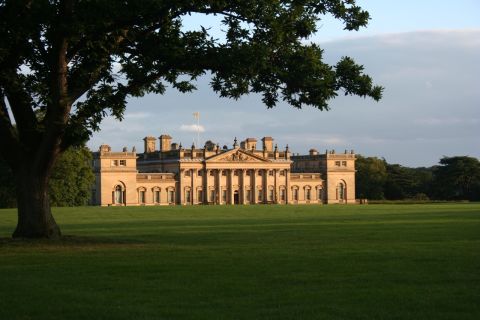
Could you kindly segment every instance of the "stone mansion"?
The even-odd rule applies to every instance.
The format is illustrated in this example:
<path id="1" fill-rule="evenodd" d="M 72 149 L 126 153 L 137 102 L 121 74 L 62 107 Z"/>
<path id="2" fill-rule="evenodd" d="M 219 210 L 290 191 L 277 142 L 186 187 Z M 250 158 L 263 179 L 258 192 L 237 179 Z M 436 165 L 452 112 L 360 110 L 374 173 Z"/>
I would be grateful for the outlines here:
<path id="1" fill-rule="evenodd" d="M 353 151 L 342 153 L 331 151 L 320 153 L 312 148 L 307 155 L 295 155 L 290 152 L 288 146 L 280 152 L 270 136 L 262 138 L 262 147 L 257 149 L 257 139 L 248 138 L 238 144 L 236 138 L 231 149 L 208 141 L 203 148 L 185 148 L 173 142 L 169 135 L 164 134 L 159 137 L 159 149 L 156 137 L 144 137 L 144 153 L 136 153 L 135 148 L 129 153 L 125 147 L 122 152 L 113 152 L 108 144 L 100 146 L 99 151 L 93 153 L 96 180 L 92 203 L 103 206 L 167 205 L 228 204 L 310 204 L 355 203 L 355 155 Z"/>

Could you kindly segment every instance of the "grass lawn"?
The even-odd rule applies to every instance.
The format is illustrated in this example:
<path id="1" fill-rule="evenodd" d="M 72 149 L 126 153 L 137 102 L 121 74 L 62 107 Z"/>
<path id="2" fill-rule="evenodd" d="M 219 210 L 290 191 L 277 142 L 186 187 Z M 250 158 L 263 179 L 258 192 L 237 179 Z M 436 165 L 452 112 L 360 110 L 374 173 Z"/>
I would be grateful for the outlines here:
<path id="1" fill-rule="evenodd" d="M 29 242 L 7 240 L 16 224 L 16 211 L 0 209 L 0 319 L 270 319 L 480 319 L 480 204 L 427 204 L 420 205 L 314 206 L 215 206 L 193 207 L 56 208 L 54 214 L 66 238 L 59 242 Z"/>

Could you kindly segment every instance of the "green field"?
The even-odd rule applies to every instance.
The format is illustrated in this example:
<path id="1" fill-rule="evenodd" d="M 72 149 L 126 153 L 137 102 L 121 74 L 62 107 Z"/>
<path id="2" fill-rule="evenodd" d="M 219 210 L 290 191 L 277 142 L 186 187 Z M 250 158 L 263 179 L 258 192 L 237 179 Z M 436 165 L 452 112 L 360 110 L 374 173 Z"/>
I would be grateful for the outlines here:
<path id="1" fill-rule="evenodd" d="M 15 210 L 0 210 L 0 319 L 284 319 L 480 319 L 480 204 L 431 204 L 427 205 L 311 206 L 248 206 L 100 208 L 96 207 L 54 209 L 54 214 L 66 237 L 60 242 L 29 242 L 8 240 L 16 221 Z"/>

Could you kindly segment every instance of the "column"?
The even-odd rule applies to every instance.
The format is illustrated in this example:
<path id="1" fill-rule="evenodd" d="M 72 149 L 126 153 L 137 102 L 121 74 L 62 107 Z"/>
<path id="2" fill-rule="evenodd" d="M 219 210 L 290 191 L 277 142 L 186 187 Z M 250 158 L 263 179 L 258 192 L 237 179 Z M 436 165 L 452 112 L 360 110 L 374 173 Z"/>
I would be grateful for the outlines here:
<path id="1" fill-rule="evenodd" d="M 258 170 L 256 169 L 252 170 L 252 172 L 253 176 L 252 177 L 252 189 L 251 193 L 253 198 L 253 201 L 251 198 L 250 200 L 252 204 L 256 204 L 257 202 L 257 186 L 256 188 L 257 181 L 257 177 L 258 171 Z"/>
<path id="2" fill-rule="evenodd" d="M 263 183 L 261 184 L 263 184 L 262 188 L 263 192 L 263 203 L 267 203 L 268 201 L 268 178 L 269 176 L 268 171 L 269 171 L 268 169 L 264 169 L 263 171 L 263 175 L 262 179 Z"/>
<path id="3" fill-rule="evenodd" d="M 228 198 L 227 202 L 230 204 L 234 204 L 233 187 L 233 174 L 234 170 L 230 169 L 228 171 L 228 182 L 227 180 L 228 185 L 227 186 Z"/>
<path id="4" fill-rule="evenodd" d="M 208 180 L 210 172 L 209 168 L 204 170 L 203 179 L 203 190 L 204 204 L 208 204 L 209 200 L 209 199 Z"/>
<path id="5" fill-rule="evenodd" d="M 279 202 L 278 195 L 279 197 L 278 180 L 278 169 L 274 169 L 274 199 L 273 199 L 275 204 L 278 204 Z"/>
<path id="6" fill-rule="evenodd" d="M 191 198 L 192 204 L 195 204 L 196 202 L 197 197 L 196 182 L 196 174 L 197 170 L 195 169 L 191 169 Z"/>
<path id="7" fill-rule="evenodd" d="M 246 202 L 245 196 L 246 194 L 246 173 L 246 169 L 241 169 L 241 174 L 240 191 L 239 189 L 240 195 L 239 193 L 240 199 L 240 204 L 245 204 Z"/>
<path id="8" fill-rule="evenodd" d="M 180 169 L 179 174 L 179 202 L 180 202 L 179 204 L 183 205 L 184 203 L 184 182 L 183 184 L 184 176 L 184 169 Z"/>
<path id="9" fill-rule="evenodd" d="M 290 197 L 291 193 L 290 184 L 290 171 L 289 169 L 287 170 L 286 168 L 285 172 L 285 176 L 286 184 L 285 182 L 286 190 L 285 189 L 286 195 L 285 202 L 286 204 L 290 203 Z"/>
<path id="10" fill-rule="evenodd" d="M 216 169 L 215 180 L 215 204 L 220 204 L 221 198 L 221 170 Z"/>

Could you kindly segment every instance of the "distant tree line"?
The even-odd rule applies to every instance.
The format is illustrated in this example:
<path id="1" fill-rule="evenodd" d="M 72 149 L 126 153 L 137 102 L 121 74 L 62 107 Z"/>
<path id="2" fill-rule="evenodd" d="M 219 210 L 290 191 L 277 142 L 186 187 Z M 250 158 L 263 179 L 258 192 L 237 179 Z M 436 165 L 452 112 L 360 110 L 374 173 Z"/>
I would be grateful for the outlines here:
<path id="1" fill-rule="evenodd" d="M 92 160 L 92 155 L 89 149 L 85 147 L 71 147 L 65 151 L 57 162 L 52 173 L 49 183 L 49 195 L 52 206 L 78 206 L 87 205 L 91 198 L 92 187 L 94 183 L 94 176 L 91 164 Z M 10 169 L 0 157 L 0 208 L 9 208 L 16 207 L 16 191 L 14 177 Z"/>
<path id="2" fill-rule="evenodd" d="M 360 199 L 381 200 L 403 200 L 407 199 L 422 200 L 461 200 L 480 201 L 480 161 L 476 158 L 464 156 L 445 157 L 439 160 L 439 164 L 431 167 L 423 167 L 411 168 L 396 164 L 389 164 L 386 160 L 375 157 L 368 157 L 358 156 L 356 163 L 356 197 Z"/>

